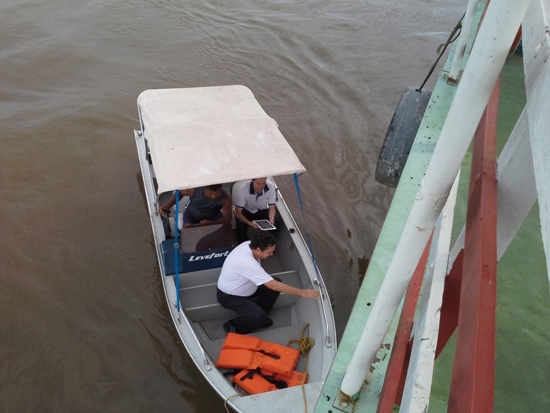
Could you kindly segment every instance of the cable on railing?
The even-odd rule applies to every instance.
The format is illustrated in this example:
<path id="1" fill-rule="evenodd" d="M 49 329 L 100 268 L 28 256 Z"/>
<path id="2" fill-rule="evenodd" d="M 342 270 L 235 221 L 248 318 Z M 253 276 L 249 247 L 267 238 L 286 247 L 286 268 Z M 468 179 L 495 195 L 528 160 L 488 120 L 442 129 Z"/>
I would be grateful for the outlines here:
<path id="1" fill-rule="evenodd" d="M 319 271 L 317 265 L 314 254 L 310 238 L 309 230 L 308 229 L 304 212 L 299 183 L 298 178 L 298 174 L 295 173 L 293 174 L 297 192 L 298 199 L 300 207 L 303 220 L 305 225 L 306 231 L 306 235 L 307 243 L 312 259 L 317 276 L 320 277 Z"/>
<path id="2" fill-rule="evenodd" d="M 320 294 L 321 300 L 321 306 L 323 314 L 325 321 L 326 335 L 325 340 L 325 344 L 327 347 L 331 347 L 332 343 L 330 331 L 330 327 L 325 307 L 325 292 L 321 284 L 321 277 L 314 254 L 312 245 L 303 207 L 299 183 L 298 178 L 298 174 L 294 173 L 294 179 L 296 186 L 297 194 L 302 216 L 306 230 L 306 237 L 307 243 L 313 263 L 317 277 L 313 282 L 318 286 Z"/>
<path id="3" fill-rule="evenodd" d="M 438 56 L 425 79 L 421 85 L 416 91 L 420 92 L 432 74 L 436 67 L 440 59 L 446 51 L 447 47 L 457 39 L 460 34 L 462 27 L 462 21 L 465 15 L 464 13 L 459 22 L 455 26 L 453 30 L 449 36 L 445 44 L 441 44 L 438 48 Z"/>

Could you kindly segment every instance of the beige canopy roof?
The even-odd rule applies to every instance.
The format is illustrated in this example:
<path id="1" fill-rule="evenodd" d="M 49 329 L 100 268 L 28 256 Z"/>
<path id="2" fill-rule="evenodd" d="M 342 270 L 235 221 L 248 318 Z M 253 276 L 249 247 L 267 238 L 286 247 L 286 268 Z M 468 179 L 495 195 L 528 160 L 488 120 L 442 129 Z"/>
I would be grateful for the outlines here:
<path id="1" fill-rule="evenodd" d="M 303 172 L 305 169 L 279 130 L 276 122 L 266 114 L 249 89 L 241 85 L 229 86 L 171 89 L 145 90 L 138 98 L 138 108 L 144 134 L 149 146 L 158 184 L 158 193 L 219 183 L 243 180 L 257 177 L 272 176 Z"/>

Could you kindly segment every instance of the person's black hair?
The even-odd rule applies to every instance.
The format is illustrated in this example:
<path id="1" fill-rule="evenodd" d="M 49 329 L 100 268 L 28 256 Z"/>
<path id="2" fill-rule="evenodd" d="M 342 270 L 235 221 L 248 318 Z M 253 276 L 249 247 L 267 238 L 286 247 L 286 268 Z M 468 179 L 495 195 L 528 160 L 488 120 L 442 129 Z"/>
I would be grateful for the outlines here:
<path id="1" fill-rule="evenodd" d="M 222 184 L 215 184 L 213 185 L 209 185 L 205 187 L 207 189 L 214 192 L 218 191 L 222 188 Z"/>
<path id="2" fill-rule="evenodd" d="M 257 230 L 253 235 L 251 239 L 250 248 L 253 249 L 260 248 L 261 251 L 265 251 L 270 247 L 276 245 L 276 240 L 275 236 L 270 233 L 271 232 L 265 231 Z"/>

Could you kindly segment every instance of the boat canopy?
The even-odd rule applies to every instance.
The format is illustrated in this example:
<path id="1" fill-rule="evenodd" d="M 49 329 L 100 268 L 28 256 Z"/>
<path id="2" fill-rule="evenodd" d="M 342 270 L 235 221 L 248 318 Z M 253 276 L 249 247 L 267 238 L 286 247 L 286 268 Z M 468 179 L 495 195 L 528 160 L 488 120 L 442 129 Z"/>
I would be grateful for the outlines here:
<path id="1" fill-rule="evenodd" d="M 146 90 L 138 96 L 138 108 L 143 132 L 148 144 L 158 184 L 158 194 L 177 189 L 185 189 L 268 176 L 273 176 L 304 172 L 305 169 L 279 130 L 276 122 L 267 115 L 248 88 L 241 85 L 226 86 Z"/>

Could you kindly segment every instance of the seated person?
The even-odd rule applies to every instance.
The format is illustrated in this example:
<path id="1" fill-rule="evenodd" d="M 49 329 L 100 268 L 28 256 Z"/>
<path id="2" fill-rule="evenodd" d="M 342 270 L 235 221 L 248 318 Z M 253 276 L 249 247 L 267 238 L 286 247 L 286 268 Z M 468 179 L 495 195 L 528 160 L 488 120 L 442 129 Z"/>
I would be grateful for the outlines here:
<path id="1" fill-rule="evenodd" d="M 216 185 L 180 190 L 180 199 L 184 196 L 190 196 L 189 201 L 185 209 L 183 216 L 183 227 L 188 227 L 216 223 L 227 223 L 231 222 L 232 216 L 231 208 L 232 202 L 231 196 L 223 189 L 221 183 Z M 167 213 L 176 201 L 174 193 L 168 202 L 160 207 L 160 214 Z"/>
<path id="2" fill-rule="evenodd" d="M 276 193 L 275 184 L 265 178 L 256 178 L 244 183 L 235 193 L 235 213 L 237 234 L 239 243 L 248 240 L 247 233 L 248 226 L 258 230 L 258 226 L 252 221 L 262 219 L 268 219 L 273 225 L 275 221 L 276 207 L 275 209 Z"/>
<path id="3" fill-rule="evenodd" d="M 223 265 L 217 285 L 217 300 L 224 307 L 237 313 L 238 317 L 224 323 L 225 332 L 234 332 L 242 334 L 252 333 L 256 328 L 272 326 L 273 322 L 268 316 L 280 293 L 295 295 L 310 298 L 317 298 L 321 294 L 315 289 L 299 289 L 283 283 L 269 275 L 260 264 L 260 260 L 272 256 L 276 247 L 276 239 L 269 231 L 256 231 L 251 241 L 241 243 L 228 255 Z"/>

